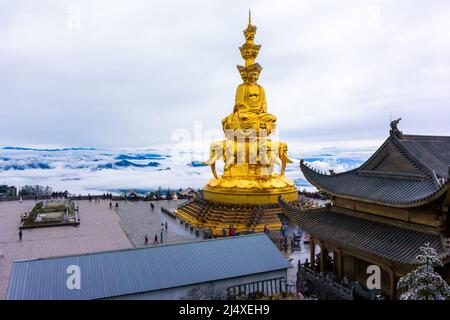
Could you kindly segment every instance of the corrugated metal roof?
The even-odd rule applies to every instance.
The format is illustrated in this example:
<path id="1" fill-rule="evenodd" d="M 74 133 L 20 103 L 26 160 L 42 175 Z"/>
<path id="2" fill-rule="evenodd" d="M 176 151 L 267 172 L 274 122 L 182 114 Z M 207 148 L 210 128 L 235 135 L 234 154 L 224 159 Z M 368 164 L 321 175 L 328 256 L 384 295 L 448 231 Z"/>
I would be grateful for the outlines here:
<path id="1" fill-rule="evenodd" d="M 217 239 L 188 243 L 158 246 L 146 248 L 104 252 L 90 254 L 18 261 L 14 262 L 7 294 L 7 299 L 51 300 L 82 299 L 97 299 L 125 295 L 193 284 L 289 268 L 290 264 L 266 235 L 261 233 L 249 235 Z M 69 265 L 78 265 L 81 270 L 81 289 L 68 290 L 66 284 L 69 275 L 65 272 Z"/>

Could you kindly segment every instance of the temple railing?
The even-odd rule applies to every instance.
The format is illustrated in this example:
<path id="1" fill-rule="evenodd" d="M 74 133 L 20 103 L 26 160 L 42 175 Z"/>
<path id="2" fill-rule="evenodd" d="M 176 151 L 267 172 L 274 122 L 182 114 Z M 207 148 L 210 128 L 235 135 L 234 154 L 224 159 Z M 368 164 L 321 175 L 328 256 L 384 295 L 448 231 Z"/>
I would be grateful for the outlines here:
<path id="1" fill-rule="evenodd" d="M 161 207 L 161 212 L 162 212 L 170 216 L 170 217 L 175 219 L 176 218 L 175 209 L 168 209 L 164 207 Z"/>
<path id="2" fill-rule="evenodd" d="M 349 288 L 343 284 L 336 281 L 328 277 L 324 273 L 319 273 L 303 265 L 299 264 L 298 273 L 298 283 L 301 292 L 306 293 L 312 294 L 316 295 L 319 299 L 328 300 L 353 300 L 353 290 Z"/>
<path id="3" fill-rule="evenodd" d="M 227 288 L 227 295 L 228 299 L 238 299 L 241 297 L 245 297 L 256 294 L 260 293 L 269 296 L 277 295 L 284 292 L 288 292 L 292 293 L 292 288 L 286 283 L 286 279 L 283 277 L 278 278 L 274 278 L 260 281 L 245 283 L 233 286 Z"/>
<path id="4" fill-rule="evenodd" d="M 184 199 L 184 200 L 177 204 L 177 208 L 179 208 L 189 203 L 190 202 L 192 202 L 192 199 Z"/>

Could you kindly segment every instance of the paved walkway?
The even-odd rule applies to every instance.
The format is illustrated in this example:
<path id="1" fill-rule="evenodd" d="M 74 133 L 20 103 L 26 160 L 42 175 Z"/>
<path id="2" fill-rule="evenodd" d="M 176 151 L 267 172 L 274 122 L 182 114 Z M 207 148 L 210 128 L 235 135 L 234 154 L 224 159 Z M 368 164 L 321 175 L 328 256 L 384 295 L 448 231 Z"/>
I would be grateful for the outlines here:
<path id="1" fill-rule="evenodd" d="M 118 201 L 119 207 L 114 209 L 121 218 L 120 224 L 134 246 L 139 247 L 145 246 L 144 239 L 147 234 L 149 241 L 148 245 L 153 245 L 156 234 L 160 245 L 161 222 L 164 224 L 163 235 L 163 244 L 172 243 L 190 242 L 203 239 L 196 237 L 188 231 L 180 224 L 178 219 L 174 219 L 165 213 L 161 212 L 161 207 L 168 209 L 174 209 L 182 201 L 172 200 L 163 200 L 161 201 L 151 201 L 154 205 L 154 209 L 152 210 L 149 202 L 135 201 L 137 202 L 125 201 Z M 166 233 L 165 226 L 166 220 L 168 224 L 168 228 Z"/>
<path id="2" fill-rule="evenodd" d="M 120 225 L 120 219 L 114 210 L 109 210 L 109 201 L 102 201 L 98 203 L 86 201 L 76 202 L 80 209 L 80 215 L 81 223 L 79 227 L 68 226 L 27 229 L 23 230 L 23 240 L 19 242 L 18 234 L 19 216 L 34 207 L 35 201 L 25 201 L 21 203 L 17 201 L 1 201 L 0 206 L 0 252 L 4 255 L 0 257 L 0 299 L 5 299 L 13 260 L 30 259 L 54 256 L 67 255 L 129 248 L 133 246 Z"/>
<path id="3" fill-rule="evenodd" d="M 295 285 L 297 281 L 298 261 L 305 263 L 306 259 L 310 260 L 310 247 L 309 243 L 304 244 L 302 239 L 302 242 L 300 248 L 294 248 L 293 251 L 289 241 L 289 246 L 287 250 L 280 248 L 279 241 L 281 230 L 272 230 L 269 235 L 269 236 L 274 243 L 280 250 L 283 254 L 291 263 L 292 267 L 287 270 L 287 281 L 289 285 Z M 293 233 L 298 234 L 299 232 L 298 227 L 292 223 L 283 216 L 281 216 L 281 222 L 287 226 L 286 233 L 288 235 L 288 239 L 290 239 Z M 320 247 L 316 246 L 316 254 L 320 252 Z"/>

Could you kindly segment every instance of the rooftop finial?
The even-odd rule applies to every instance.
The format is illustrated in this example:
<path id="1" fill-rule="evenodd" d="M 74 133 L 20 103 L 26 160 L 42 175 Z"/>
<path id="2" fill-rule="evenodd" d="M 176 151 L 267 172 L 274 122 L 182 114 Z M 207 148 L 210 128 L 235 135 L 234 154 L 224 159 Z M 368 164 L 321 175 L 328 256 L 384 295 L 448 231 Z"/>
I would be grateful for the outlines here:
<path id="1" fill-rule="evenodd" d="M 396 136 L 396 137 L 401 139 L 402 137 L 402 133 L 398 128 L 398 124 L 402 119 L 403 118 L 398 118 L 398 119 L 391 121 L 390 126 L 391 128 L 390 133 Z"/>
<path id="2" fill-rule="evenodd" d="M 252 25 L 251 18 L 251 11 L 249 8 L 249 20 L 248 25 Z"/>

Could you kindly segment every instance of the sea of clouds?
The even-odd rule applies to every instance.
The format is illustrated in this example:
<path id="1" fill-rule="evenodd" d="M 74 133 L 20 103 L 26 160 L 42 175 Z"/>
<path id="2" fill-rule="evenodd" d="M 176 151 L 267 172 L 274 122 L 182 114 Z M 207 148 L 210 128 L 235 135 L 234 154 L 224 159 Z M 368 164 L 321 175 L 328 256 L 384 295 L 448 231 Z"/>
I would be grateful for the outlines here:
<path id="1" fill-rule="evenodd" d="M 6 147 L 1 147 L 0 152 L 0 184 L 14 185 L 17 187 L 25 185 L 43 185 L 52 187 L 54 191 L 68 191 L 72 194 L 98 194 L 109 192 L 116 194 L 132 191 L 144 194 L 157 188 L 176 190 L 180 188 L 202 188 L 212 175 L 209 167 L 202 164 L 209 156 L 204 152 L 177 152 L 170 148 L 125 149 L 119 150 L 88 148 L 65 148 L 61 149 Z M 295 162 L 286 167 L 286 176 L 293 180 L 299 189 L 316 190 L 303 176 L 299 168 L 299 160 L 303 159 L 317 169 L 326 172 L 331 169 L 337 172 L 343 172 L 359 166 L 374 152 L 374 148 L 320 148 L 312 150 L 291 149 L 290 156 Z M 218 165 L 218 172 L 223 167 L 222 161 Z"/>

